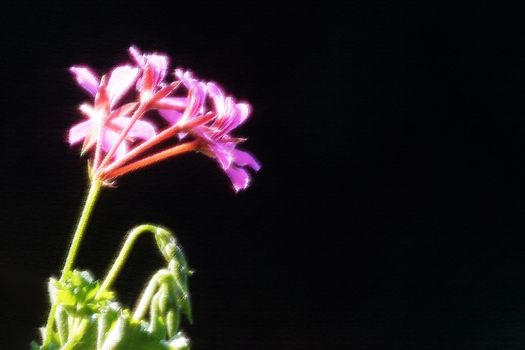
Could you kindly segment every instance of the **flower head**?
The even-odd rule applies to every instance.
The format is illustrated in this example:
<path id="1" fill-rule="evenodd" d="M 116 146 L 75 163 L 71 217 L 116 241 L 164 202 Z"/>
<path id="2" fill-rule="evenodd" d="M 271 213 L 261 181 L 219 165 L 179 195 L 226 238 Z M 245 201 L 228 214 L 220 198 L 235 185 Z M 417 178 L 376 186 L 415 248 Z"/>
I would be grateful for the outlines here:
<path id="1" fill-rule="evenodd" d="M 261 167 L 252 155 L 236 148 L 244 139 L 234 137 L 230 134 L 250 116 L 251 108 L 248 103 L 235 101 L 233 97 L 226 95 L 218 84 L 197 79 L 192 72 L 178 68 L 174 72 L 174 81 L 169 80 L 169 57 L 158 53 L 143 53 L 133 45 L 129 50 L 133 63 L 118 66 L 100 79 L 89 67 L 75 66 L 70 69 L 80 86 L 94 98 L 92 104 L 84 103 L 79 108 L 86 120 L 73 125 L 69 131 L 68 141 L 72 145 L 83 142 L 82 153 L 90 153 L 95 174 L 104 180 L 113 180 L 127 173 L 185 152 L 199 151 L 215 159 L 230 179 L 236 191 L 247 188 L 250 180 L 248 168 L 257 171 Z M 146 114 L 151 118 L 157 118 L 154 123 L 143 119 Z M 163 149 L 158 150 L 161 144 L 170 144 Z M 125 103 L 121 102 L 126 98 L 130 99 Z"/>

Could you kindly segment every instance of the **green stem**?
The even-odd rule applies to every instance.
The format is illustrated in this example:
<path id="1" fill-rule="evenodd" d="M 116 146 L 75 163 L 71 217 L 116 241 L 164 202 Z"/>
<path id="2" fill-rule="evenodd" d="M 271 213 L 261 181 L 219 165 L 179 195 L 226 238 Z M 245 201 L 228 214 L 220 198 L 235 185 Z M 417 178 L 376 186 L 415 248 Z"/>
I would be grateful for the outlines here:
<path id="1" fill-rule="evenodd" d="M 102 185 L 101 181 L 95 177 L 93 177 L 89 191 L 76 229 L 69 249 L 61 276 L 59 281 L 64 281 L 71 270 L 77 253 L 90 216 Z M 55 299 L 53 302 L 48 316 L 43 344 L 45 346 L 50 344 L 54 323 L 54 318 L 58 305 Z"/>
<path id="2" fill-rule="evenodd" d="M 102 182 L 95 177 L 94 177 L 92 181 L 81 215 L 68 252 L 60 280 L 63 281 L 67 275 L 71 270 L 77 253 L 79 248 L 80 243 L 83 237 L 86 227 L 102 185 Z"/>
<path id="3" fill-rule="evenodd" d="M 158 228 L 152 225 L 144 224 L 136 227 L 129 232 L 124 244 L 113 264 L 106 276 L 95 297 L 97 298 L 106 290 L 111 286 L 120 272 L 130 253 L 133 246 L 135 242 L 141 234 L 145 232 L 149 232 L 155 235 Z"/>

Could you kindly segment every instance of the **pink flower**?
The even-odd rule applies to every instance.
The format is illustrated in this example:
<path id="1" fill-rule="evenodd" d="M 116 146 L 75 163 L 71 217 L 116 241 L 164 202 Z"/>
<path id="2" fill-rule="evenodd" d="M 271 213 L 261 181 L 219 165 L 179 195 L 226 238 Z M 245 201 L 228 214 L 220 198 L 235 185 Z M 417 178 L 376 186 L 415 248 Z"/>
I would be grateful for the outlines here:
<path id="1" fill-rule="evenodd" d="M 137 89 L 141 95 L 141 99 L 151 96 L 156 88 L 165 86 L 164 80 L 166 76 L 169 65 L 169 60 L 167 56 L 158 53 L 144 54 L 135 46 L 130 46 L 129 51 L 130 55 L 136 63 L 141 69 L 143 73 L 137 84 Z M 159 114 L 173 125 L 181 116 L 187 104 L 187 98 L 184 96 L 178 97 L 170 96 L 166 96 L 155 102 L 154 107 L 158 110 Z"/>
<path id="2" fill-rule="evenodd" d="M 231 181 L 236 191 L 245 189 L 249 186 L 250 178 L 247 167 L 257 172 L 260 168 L 260 163 L 249 153 L 236 149 L 237 144 L 243 140 L 230 136 L 229 133 L 247 120 L 251 111 L 250 105 L 246 103 L 236 103 L 232 96 L 226 96 L 218 84 L 211 82 L 206 84 L 194 78 L 191 72 L 177 69 L 174 74 L 182 81 L 184 86 L 189 89 L 190 101 L 184 112 L 174 122 L 182 124 L 199 117 L 206 113 L 206 97 L 213 107 L 211 111 L 215 116 L 209 123 L 197 126 L 189 132 L 203 141 L 201 148 L 205 154 L 216 159 Z"/>
<path id="3" fill-rule="evenodd" d="M 249 186 L 251 176 L 248 170 L 258 171 L 261 165 L 250 153 L 237 149 L 238 144 L 245 140 L 231 135 L 234 130 L 248 119 L 251 111 L 250 104 L 243 102 L 236 102 L 234 98 L 225 94 L 218 84 L 211 82 L 207 83 L 196 78 L 191 71 L 178 68 L 174 71 L 175 82 L 168 79 L 169 59 L 167 55 L 156 53 L 143 53 L 137 48 L 133 46 L 128 50 L 135 65 L 122 65 L 113 69 L 107 77 L 100 78 L 87 67 L 75 66 L 70 69 L 80 86 L 95 98 L 93 105 L 83 103 L 79 109 L 87 119 L 73 126 L 69 132 L 68 142 L 73 145 L 83 141 L 83 153 L 93 150 L 94 158 L 93 162 L 95 175 L 104 180 L 113 180 L 125 174 L 186 152 L 199 151 L 215 159 L 231 181 L 236 192 Z M 157 112 L 151 116 L 156 117 L 162 122 L 161 116 L 168 125 L 157 133 L 153 124 L 140 118 L 151 111 Z M 132 86 L 136 87 L 137 94 L 132 102 L 124 104 L 118 104 L 130 91 Z M 183 93 L 178 92 L 179 85 L 183 87 Z M 171 145 L 162 150 L 161 144 Z M 173 138 L 179 136 L 173 145 Z"/>
<path id="4" fill-rule="evenodd" d="M 123 96 L 128 92 L 130 88 L 136 80 L 140 71 L 138 68 L 127 65 L 115 67 L 110 74 L 109 80 L 107 84 L 107 92 L 109 100 L 109 106 L 111 107 L 116 105 Z M 94 98 L 99 90 L 100 80 L 88 67 L 80 66 L 74 66 L 69 69 L 74 75 L 79 85 L 92 95 Z"/>
<path id="5" fill-rule="evenodd" d="M 98 78 L 88 67 L 73 67 L 69 69 L 75 76 L 79 85 L 95 97 L 94 105 L 82 104 L 79 109 L 88 120 L 75 124 L 69 131 L 68 140 L 71 145 L 84 141 L 82 152 L 86 152 L 94 146 L 100 137 L 102 150 L 108 152 L 117 141 L 121 131 L 130 121 L 129 114 L 136 108 L 136 103 L 127 104 L 115 110 L 111 110 L 128 91 L 138 77 L 139 69 L 129 66 L 119 66 L 112 70 L 107 82 L 100 83 Z M 134 124 L 128 135 L 128 140 L 138 138 L 145 140 L 155 136 L 156 132 L 152 124 L 141 120 Z M 115 156 L 119 158 L 125 155 L 128 149 L 127 141 L 122 143 L 118 146 Z"/>
<path id="6" fill-rule="evenodd" d="M 250 153 L 236 149 L 237 144 L 243 140 L 230 136 L 229 133 L 247 120 L 251 111 L 250 105 L 246 103 L 236 103 L 232 97 L 226 97 L 222 90 L 216 83 L 211 82 L 207 84 L 207 90 L 213 102 L 216 118 L 207 126 L 200 126 L 197 132 L 199 136 L 206 141 L 205 153 L 215 158 L 230 179 L 236 191 L 246 189 L 249 185 L 251 178 L 246 168 L 250 168 L 255 171 L 259 170 L 261 166 L 258 162 Z"/>

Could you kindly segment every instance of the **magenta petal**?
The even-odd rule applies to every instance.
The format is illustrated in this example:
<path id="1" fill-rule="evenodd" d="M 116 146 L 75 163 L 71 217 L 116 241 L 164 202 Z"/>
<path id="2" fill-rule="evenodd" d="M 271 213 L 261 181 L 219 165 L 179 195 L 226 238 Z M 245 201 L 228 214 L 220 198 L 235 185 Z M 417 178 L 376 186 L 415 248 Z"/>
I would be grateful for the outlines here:
<path id="1" fill-rule="evenodd" d="M 109 152 L 113 145 L 117 142 L 119 137 L 119 133 L 117 133 L 111 130 L 106 128 L 104 131 L 104 133 L 102 141 L 102 148 L 105 152 Z M 122 141 L 117 149 L 115 153 L 115 158 L 118 159 L 122 158 L 127 152 L 127 148 L 126 141 Z"/>
<path id="2" fill-rule="evenodd" d="M 207 89 L 210 96 L 213 100 L 215 108 L 215 110 L 218 116 L 222 115 L 224 111 L 225 107 L 225 98 L 223 93 L 221 89 L 216 83 L 210 82 L 207 85 Z"/>
<path id="3" fill-rule="evenodd" d="M 257 160 L 250 153 L 236 149 L 235 148 L 232 152 L 233 157 L 233 161 L 236 165 L 244 167 L 244 166 L 248 166 L 254 170 L 257 171 L 261 168 L 261 166 Z"/>
<path id="4" fill-rule="evenodd" d="M 75 125 L 69 130 L 68 137 L 68 141 L 70 145 L 74 145 L 82 140 L 87 136 L 90 131 L 92 126 L 92 122 L 91 120 L 87 120 L 87 121 L 82 122 Z"/>
<path id="5" fill-rule="evenodd" d="M 130 131 L 130 136 L 134 138 L 139 138 L 144 140 L 148 140 L 153 137 L 156 136 L 156 131 L 154 126 L 150 123 L 143 120 L 137 120 L 133 126 Z"/>
<path id="6" fill-rule="evenodd" d="M 146 55 L 142 54 L 140 50 L 134 46 L 129 47 L 129 53 L 133 59 L 141 69 L 145 69 L 147 64 L 149 64 L 153 71 L 154 77 L 154 86 L 162 82 L 166 75 L 169 63 L 169 59 L 168 56 L 155 53 Z"/>
<path id="7" fill-rule="evenodd" d="M 175 124 L 179 121 L 182 116 L 182 113 L 178 111 L 174 110 L 158 110 L 159 114 L 167 121 L 171 124 Z"/>
<path id="8" fill-rule="evenodd" d="M 244 169 L 233 166 L 232 166 L 225 170 L 225 171 L 227 175 L 230 179 L 236 192 L 246 189 L 249 185 L 250 181 L 250 177 L 248 173 Z"/>
<path id="9" fill-rule="evenodd" d="M 166 75 L 169 63 L 168 57 L 164 55 L 155 54 L 151 54 L 146 57 L 147 60 L 151 65 L 154 71 L 155 79 L 155 84 L 159 84 L 163 80 Z"/>
<path id="10" fill-rule="evenodd" d="M 179 68 L 178 68 L 176 69 L 175 70 L 175 75 L 178 79 L 182 81 L 183 85 L 188 89 L 192 88 L 198 81 L 198 80 L 194 78 L 192 72 L 190 71 L 185 71 Z"/>
<path id="11" fill-rule="evenodd" d="M 156 135 L 156 131 L 154 125 L 146 121 L 142 120 L 137 120 L 131 128 L 129 132 L 129 136 L 133 138 L 139 138 L 144 140 L 148 140 Z M 127 117 L 117 117 L 110 122 L 116 125 L 121 129 L 125 129 L 131 120 L 131 118 Z"/>
<path id="12" fill-rule="evenodd" d="M 95 96 L 97 92 L 99 85 L 99 80 L 97 76 L 87 67 L 73 66 L 68 70 L 74 74 L 78 84 L 92 95 Z"/>
<path id="13" fill-rule="evenodd" d="M 114 106 L 130 88 L 136 80 L 139 74 L 139 69 L 128 65 L 120 66 L 116 68 L 112 71 L 108 82 L 107 89 L 110 101 L 111 106 Z"/>
<path id="14" fill-rule="evenodd" d="M 143 55 L 140 50 L 136 47 L 135 46 L 131 46 L 128 50 L 131 56 L 136 63 L 142 68 L 144 68 L 145 64 L 145 61 Z"/>
<path id="15" fill-rule="evenodd" d="M 239 124 L 242 124 L 249 116 L 251 112 L 251 106 L 247 103 L 237 103 L 236 105 L 237 111 L 239 118 Z"/>
<path id="16" fill-rule="evenodd" d="M 232 151 L 232 147 L 225 147 L 224 145 L 218 144 L 214 144 L 209 146 L 210 149 L 213 154 L 223 169 L 225 170 L 231 166 L 233 159 L 233 157 L 231 151 Z"/>
<path id="17" fill-rule="evenodd" d="M 189 101 L 183 114 L 183 117 L 181 118 L 181 122 L 184 123 L 196 116 L 203 108 L 204 103 L 206 98 L 206 86 L 203 82 L 199 82 L 193 86 L 190 90 L 189 96 Z"/>

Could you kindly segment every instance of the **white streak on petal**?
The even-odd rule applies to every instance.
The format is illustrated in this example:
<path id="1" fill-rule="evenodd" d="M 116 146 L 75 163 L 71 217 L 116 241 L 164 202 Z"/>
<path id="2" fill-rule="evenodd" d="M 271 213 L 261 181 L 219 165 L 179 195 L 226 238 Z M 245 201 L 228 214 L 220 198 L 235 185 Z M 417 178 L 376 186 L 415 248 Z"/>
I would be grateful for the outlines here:
<path id="1" fill-rule="evenodd" d="M 128 91 L 135 82 L 139 74 L 139 69 L 128 65 L 120 66 L 116 68 L 112 71 L 108 82 L 107 89 L 110 101 L 111 106 L 114 106 Z"/>

